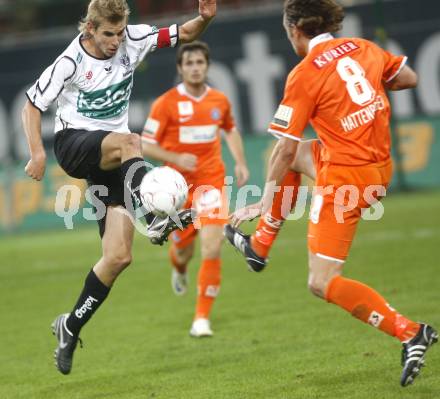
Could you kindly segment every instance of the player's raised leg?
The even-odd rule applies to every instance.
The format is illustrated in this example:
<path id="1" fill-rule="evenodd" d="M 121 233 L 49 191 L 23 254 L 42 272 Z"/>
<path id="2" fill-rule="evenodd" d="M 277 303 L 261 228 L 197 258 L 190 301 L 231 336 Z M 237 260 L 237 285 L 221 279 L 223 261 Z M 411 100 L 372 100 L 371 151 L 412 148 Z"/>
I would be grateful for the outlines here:
<path id="1" fill-rule="evenodd" d="M 225 226 L 225 235 L 233 246 L 235 246 L 244 256 L 248 264 L 249 270 L 259 272 L 263 270 L 267 263 L 267 258 L 272 247 L 284 222 L 288 216 L 291 210 L 295 207 L 301 182 L 301 174 L 304 174 L 314 180 L 316 173 L 315 164 L 320 148 L 318 140 L 309 140 L 299 143 L 295 159 L 280 185 L 279 190 L 275 191 L 271 208 L 268 212 L 261 216 L 258 222 L 255 232 L 250 236 L 244 234 L 236 228 L 230 225 Z"/>
<path id="2" fill-rule="evenodd" d="M 438 334 L 431 326 L 415 322 L 403 316 L 390 306 L 384 298 L 376 291 L 367 285 L 358 281 L 342 277 L 343 264 L 342 260 L 331 259 L 309 252 L 309 289 L 315 295 L 342 308 L 356 318 L 398 339 L 403 345 L 402 367 L 404 367 L 401 379 L 401 385 L 406 386 L 412 383 L 414 379 L 419 373 L 424 363 L 425 352 L 438 340 Z"/>
<path id="3" fill-rule="evenodd" d="M 113 283 L 117 277 L 131 262 L 131 251 L 134 227 L 128 215 L 121 211 L 123 207 L 108 207 L 105 223 L 105 230 L 102 240 L 102 257 L 88 274 L 82 291 L 70 314 L 61 315 L 53 322 L 52 329 L 58 340 L 58 346 L 55 352 L 56 365 L 59 371 L 64 374 L 69 374 L 71 370 L 74 351 L 77 345 L 80 331 L 105 300 L 109 293 Z"/>
<path id="4" fill-rule="evenodd" d="M 101 144 L 101 160 L 99 165 L 102 170 L 111 170 L 120 165 L 122 183 L 126 194 L 125 201 L 131 198 L 133 204 L 145 207 L 148 211 L 148 205 L 144 203 L 139 189 L 143 178 L 148 171 L 142 155 L 141 137 L 137 134 L 125 134 L 112 132 L 104 138 Z M 178 214 L 181 226 L 178 225 L 177 221 L 170 217 L 164 218 L 159 217 L 147 211 L 145 213 L 145 218 L 148 225 L 147 235 L 152 243 L 162 245 L 167 240 L 169 233 L 178 228 L 188 226 L 192 221 L 192 210 L 182 210 Z M 126 203 L 126 208 L 130 205 Z"/>

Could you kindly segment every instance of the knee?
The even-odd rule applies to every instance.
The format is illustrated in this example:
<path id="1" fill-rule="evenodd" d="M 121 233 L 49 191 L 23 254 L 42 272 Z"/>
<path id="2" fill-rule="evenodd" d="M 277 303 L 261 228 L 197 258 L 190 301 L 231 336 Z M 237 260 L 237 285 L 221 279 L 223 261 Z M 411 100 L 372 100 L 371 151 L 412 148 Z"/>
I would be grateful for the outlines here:
<path id="1" fill-rule="evenodd" d="M 125 135 L 125 136 L 122 142 L 122 146 L 125 148 L 130 148 L 137 149 L 141 147 L 141 139 L 140 135 L 133 133 L 132 133 Z"/>
<path id="2" fill-rule="evenodd" d="M 191 260 L 193 256 L 194 250 L 193 246 L 188 246 L 190 247 L 180 249 L 176 248 L 174 248 L 174 255 L 176 259 L 179 264 L 186 265 Z"/>
<path id="3" fill-rule="evenodd" d="M 128 251 L 119 251 L 108 255 L 107 260 L 108 258 L 108 262 L 111 266 L 111 269 L 117 274 L 118 274 L 130 265 L 132 261 L 132 256 L 130 252 Z"/>
<path id="4" fill-rule="evenodd" d="M 207 259 L 213 259 L 220 258 L 221 252 L 221 244 L 222 240 L 218 240 L 213 240 L 209 242 L 204 242 L 202 245 L 202 258 Z"/>

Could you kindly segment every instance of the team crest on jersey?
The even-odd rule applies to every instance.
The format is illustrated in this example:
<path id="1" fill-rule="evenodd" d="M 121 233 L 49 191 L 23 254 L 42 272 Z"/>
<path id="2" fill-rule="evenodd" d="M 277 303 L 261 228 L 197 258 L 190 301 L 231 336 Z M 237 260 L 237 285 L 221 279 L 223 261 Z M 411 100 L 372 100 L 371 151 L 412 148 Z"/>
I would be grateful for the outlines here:
<path id="1" fill-rule="evenodd" d="M 91 80 L 93 76 L 93 72 L 92 71 L 88 71 L 85 76 L 87 80 Z"/>
<path id="2" fill-rule="evenodd" d="M 131 62 L 129 57 L 128 54 L 123 54 L 120 58 L 121 65 L 127 70 L 123 73 L 123 77 L 125 77 L 133 73 L 133 69 L 131 66 Z"/>
<path id="3" fill-rule="evenodd" d="M 121 65 L 126 69 L 129 69 L 130 67 L 130 59 L 128 55 L 129 54 L 123 54 L 120 58 Z"/>
<path id="4" fill-rule="evenodd" d="M 211 111 L 211 117 L 214 121 L 218 121 L 220 119 L 221 115 L 221 113 L 219 109 L 217 108 L 213 108 Z"/>

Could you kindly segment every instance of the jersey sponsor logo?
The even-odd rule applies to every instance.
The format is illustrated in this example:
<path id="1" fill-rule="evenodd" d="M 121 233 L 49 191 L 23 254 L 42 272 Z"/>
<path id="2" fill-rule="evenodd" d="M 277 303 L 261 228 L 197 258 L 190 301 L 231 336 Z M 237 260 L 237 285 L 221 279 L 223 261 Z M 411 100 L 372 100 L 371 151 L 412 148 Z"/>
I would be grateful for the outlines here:
<path id="1" fill-rule="evenodd" d="M 218 121 L 221 117 L 221 113 L 219 109 L 217 108 L 213 108 L 211 111 L 211 117 L 214 121 Z"/>
<path id="2" fill-rule="evenodd" d="M 283 128 L 287 128 L 290 124 L 293 115 L 293 111 L 294 111 L 292 107 L 284 105 L 280 105 L 273 119 L 272 124 L 279 126 Z"/>
<path id="3" fill-rule="evenodd" d="M 377 111 L 385 109 L 385 103 L 382 97 L 379 95 L 375 98 L 374 102 L 356 112 L 350 114 L 340 119 L 341 125 L 345 132 L 349 132 L 374 120 L 376 115 Z"/>
<path id="4" fill-rule="evenodd" d="M 104 89 L 87 92 L 80 89 L 77 104 L 77 112 L 89 118 L 96 119 L 109 119 L 121 114 L 128 108 L 128 102 L 132 88 L 132 78 L 130 77 L 125 80 L 117 84 L 112 85 Z"/>
<path id="5" fill-rule="evenodd" d="M 313 60 L 313 64 L 320 69 L 324 67 L 331 62 L 344 56 L 359 48 L 356 44 L 351 41 L 349 41 L 342 44 L 324 52 L 318 56 Z"/>
<path id="6" fill-rule="evenodd" d="M 194 113 L 193 103 L 190 101 L 180 101 L 177 103 L 178 107 L 178 114 L 181 116 L 192 116 Z"/>
<path id="7" fill-rule="evenodd" d="M 205 125 L 203 126 L 180 126 L 179 131 L 179 142 L 186 144 L 196 144 L 207 143 L 215 141 L 217 136 L 218 126 L 216 125 Z"/>

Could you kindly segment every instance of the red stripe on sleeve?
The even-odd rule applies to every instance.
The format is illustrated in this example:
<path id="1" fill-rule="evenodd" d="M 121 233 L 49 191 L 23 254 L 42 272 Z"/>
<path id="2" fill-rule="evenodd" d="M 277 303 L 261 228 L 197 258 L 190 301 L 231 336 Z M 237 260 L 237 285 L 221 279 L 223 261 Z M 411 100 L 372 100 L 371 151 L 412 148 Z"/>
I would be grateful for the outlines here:
<path id="1" fill-rule="evenodd" d="M 159 31 L 157 43 L 158 48 L 162 48 L 169 47 L 171 46 L 171 42 L 169 28 L 160 28 Z"/>

